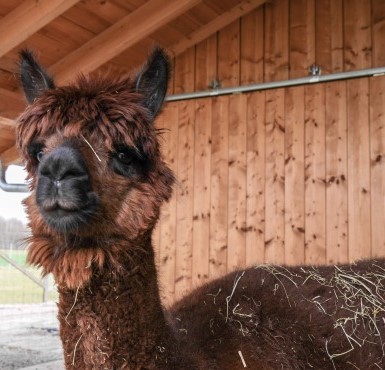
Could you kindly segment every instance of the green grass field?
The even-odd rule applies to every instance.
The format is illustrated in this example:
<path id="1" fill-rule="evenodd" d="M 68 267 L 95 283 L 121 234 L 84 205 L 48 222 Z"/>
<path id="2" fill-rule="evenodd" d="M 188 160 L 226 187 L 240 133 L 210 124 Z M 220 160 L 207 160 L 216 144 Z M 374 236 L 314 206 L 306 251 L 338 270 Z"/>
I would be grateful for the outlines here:
<path id="1" fill-rule="evenodd" d="M 26 264 L 26 257 L 27 251 L 25 250 L 17 250 L 9 251 L 11 250 L 0 249 L 1 252 L 5 254 L 9 257 L 12 258 L 15 262 L 21 266 L 25 266 Z M 8 266 L 9 264 L 4 259 L 0 258 L 0 267 Z"/>
<path id="2" fill-rule="evenodd" d="M 0 257 L 0 304 L 27 303 L 35 303 L 42 302 L 43 298 L 43 288 L 38 285 L 25 275 Z M 4 253 L 19 265 L 26 269 L 36 277 L 40 279 L 40 273 L 37 269 L 27 266 L 25 261 L 26 257 L 26 250 L 21 250 L 13 251 L 10 254 L 8 250 L 0 250 Z M 56 287 L 53 286 L 51 278 L 50 280 L 48 298 L 49 302 L 57 299 Z"/>

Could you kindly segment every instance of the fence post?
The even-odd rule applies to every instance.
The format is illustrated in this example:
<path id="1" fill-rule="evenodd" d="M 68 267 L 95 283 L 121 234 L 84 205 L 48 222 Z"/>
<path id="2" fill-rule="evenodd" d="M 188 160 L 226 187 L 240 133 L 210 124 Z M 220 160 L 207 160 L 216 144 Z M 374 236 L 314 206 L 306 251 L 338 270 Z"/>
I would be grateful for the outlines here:
<path id="1" fill-rule="evenodd" d="M 42 280 L 43 284 L 43 302 L 47 302 L 48 300 L 49 281 L 49 277 L 47 275 L 45 276 L 44 276 Z"/>

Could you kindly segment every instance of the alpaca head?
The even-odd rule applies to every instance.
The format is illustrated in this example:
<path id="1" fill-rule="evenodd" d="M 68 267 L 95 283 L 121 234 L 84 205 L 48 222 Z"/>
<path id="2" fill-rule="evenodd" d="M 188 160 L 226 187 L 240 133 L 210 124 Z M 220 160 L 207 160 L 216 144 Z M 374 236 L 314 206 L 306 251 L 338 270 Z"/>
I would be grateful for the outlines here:
<path id="1" fill-rule="evenodd" d="M 25 202 L 29 216 L 32 233 L 29 259 L 31 263 L 41 266 L 45 273 L 53 272 L 59 284 L 69 287 L 84 285 L 95 271 L 104 267 L 107 262 L 119 267 L 119 258 L 125 254 L 129 255 L 137 252 L 148 238 L 158 218 L 160 205 L 170 197 L 173 180 L 173 175 L 161 158 L 158 138 L 159 132 L 154 125 L 154 121 L 162 106 L 168 84 L 169 64 L 166 54 L 160 49 L 155 49 L 136 77 L 120 80 L 110 77 L 90 77 L 80 76 L 72 86 L 56 87 L 53 80 L 28 51 L 22 52 L 20 65 L 21 79 L 29 105 L 18 119 L 17 140 L 27 170 L 32 192 Z"/>

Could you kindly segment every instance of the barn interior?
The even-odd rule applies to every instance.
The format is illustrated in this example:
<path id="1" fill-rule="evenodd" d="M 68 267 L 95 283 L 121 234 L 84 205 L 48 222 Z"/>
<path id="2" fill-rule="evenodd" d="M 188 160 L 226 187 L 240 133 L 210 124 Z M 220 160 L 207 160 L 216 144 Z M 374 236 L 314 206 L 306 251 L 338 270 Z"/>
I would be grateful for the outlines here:
<path id="1" fill-rule="evenodd" d="M 162 142 L 164 157 L 178 179 L 173 198 L 164 207 L 153 237 L 164 304 L 168 305 L 203 283 L 233 270 L 261 263 L 296 265 L 336 264 L 385 256 L 385 47 L 385 3 L 380 0 L 13 0 L 0 0 L 0 188 L 7 191 L 26 191 L 26 184 L 9 184 L 5 175 L 10 165 L 22 165 L 15 142 L 15 127 L 18 116 L 26 106 L 18 75 L 18 56 L 21 49 L 30 48 L 59 85 L 70 84 L 79 74 L 129 76 L 141 65 L 156 44 L 168 50 L 173 68 L 166 105 L 156 124 L 164 130 Z"/>
<path id="2" fill-rule="evenodd" d="M 385 255 L 385 69 L 385 3 L 380 0 L 41 0 L 0 0 L 0 157 L 3 189 L 11 190 L 3 177 L 8 166 L 21 163 L 15 143 L 16 119 L 26 106 L 18 76 L 18 56 L 21 49 L 30 48 L 59 85 L 67 85 L 80 74 L 128 76 L 140 66 L 156 44 L 167 49 L 172 61 L 173 71 L 166 106 L 157 121 L 158 127 L 164 128 L 163 153 L 178 180 L 172 199 L 165 207 L 153 236 L 165 304 L 170 304 L 198 285 L 232 270 L 259 263 L 300 264 L 336 264 Z"/>

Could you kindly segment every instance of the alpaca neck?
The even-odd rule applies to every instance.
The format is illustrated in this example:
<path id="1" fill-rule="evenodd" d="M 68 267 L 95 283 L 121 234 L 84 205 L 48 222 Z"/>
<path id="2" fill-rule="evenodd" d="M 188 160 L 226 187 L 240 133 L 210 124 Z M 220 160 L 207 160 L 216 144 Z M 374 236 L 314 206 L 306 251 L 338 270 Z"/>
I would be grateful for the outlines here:
<path id="1" fill-rule="evenodd" d="M 156 369 L 169 368 L 170 363 L 176 361 L 173 351 L 176 347 L 170 330 L 166 322 L 160 301 L 155 264 L 150 240 L 142 249 L 145 253 L 122 257 L 120 262 L 123 269 L 118 273 L 109 266 L 105 266 L 102 270 L 95 273 L 87 286 L 76 290 L 63 288 L 59 288 L 59 306 L 60 334 L 63 342 L 65 361 L 67 368 L 82 369 L 152 368 Z"/>

